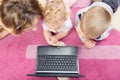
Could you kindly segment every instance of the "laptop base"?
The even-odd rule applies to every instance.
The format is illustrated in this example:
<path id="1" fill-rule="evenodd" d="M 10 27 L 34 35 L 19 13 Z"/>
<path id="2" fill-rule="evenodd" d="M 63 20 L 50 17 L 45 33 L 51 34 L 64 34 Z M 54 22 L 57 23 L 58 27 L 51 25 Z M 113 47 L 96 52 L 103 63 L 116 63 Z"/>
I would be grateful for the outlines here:
<path id="1" fill-rule="evenodd" d="M 69 77 L 73 78 L 86 77 L 83 75 L 76 74 L 72 74 L 66 73 L 68 74 L 64 73 L 66 74 L 62 73 L 63 74 L 59 73 L 55 74 L 57 73 L 54 73 L 50 74 L 52 73 L 38 73 L 36 74 L 27 74 L 27 76 L 31 76 L 42 77 Z"/>
<path id="2" fill-rule="evenodd" d="M 37 51 L 36 66 L 36 70 L 34 74 L 28 74 L 28 76 L 44 77 L 75 77 L 73 78 L 79 77 L 77 78 L 82 77 L 86 77 L 82 75 L 78 72 L 80 71 L 79 68 L 79 64 L 78 51 L 78 47 L 74 46 L 38 46 Z"/>

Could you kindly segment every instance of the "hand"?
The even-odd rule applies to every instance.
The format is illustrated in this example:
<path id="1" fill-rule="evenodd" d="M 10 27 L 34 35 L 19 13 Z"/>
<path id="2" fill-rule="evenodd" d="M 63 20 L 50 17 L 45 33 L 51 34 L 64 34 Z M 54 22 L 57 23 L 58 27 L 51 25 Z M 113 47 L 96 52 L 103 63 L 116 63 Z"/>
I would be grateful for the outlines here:
<path id="1" fill-rule="evenodd" d="M 52 37 L 49 37 L 48 41 L 47 39 L 48 44 L 53 46 L 57 46 L 59 41 L 57 39 L 55 36 L 50 36 Z"/>
<path id="2" fill-rule="evenodd" d="M 46 40 L 49 45 L 53 45 L 53 46 L 57 45 L 58 40 L 56 36 L 53 36 L 51 32 L 47 30 L 42 31 L 44 32 L 44 36 Z"/>
<path id="3" fill-rule="evenodd" d="M 59 43 L 58 42 L 58 40 L 55 36 L 51 36 L 51 40 L 53 44 Z"/>
<path id="4" fill-rule="evenodd" d="M 93 48 L 95 46 L 96 42 L 92 40 L 88 39 L 84 42 L 84 43 L 87 48 Z"/>

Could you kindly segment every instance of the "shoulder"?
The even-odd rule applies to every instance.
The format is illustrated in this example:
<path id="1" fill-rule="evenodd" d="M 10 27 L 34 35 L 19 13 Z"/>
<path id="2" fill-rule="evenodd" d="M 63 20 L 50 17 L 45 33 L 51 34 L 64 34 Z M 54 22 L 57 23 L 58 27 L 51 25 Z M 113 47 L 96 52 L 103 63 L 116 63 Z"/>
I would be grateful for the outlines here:
<path id="1" fill-rule="evenodd" d="M 66 27 L 70 27 L 71 28 L 72 26 L 72 22 L 69 16 L 68 19 L 65 21 L 64 26 Z"/>
<path id="2" fill-rule="evenodd" d="M 107 4 L 112 8 L 113 12 L 115 12 L 120 4 L 120 0 L 103 0 L 101 1 Z"/>
<path id="3" fill-rule="evenodd" d="M 46 23 L 44 22 L 46 21 L 42 21 L 42 26 L 44 30 L 48 30 L 48 27 Z"/>
<path id="4" fill-rule="evenodd" d="M 85 8 L 78 10 L 77 14 L 76 12 L 75 23 L 75 28 L 77 28 L 81 21 L 82 17 L 84 14 L 89 8 L 88 6 L 87 8 Z"/>
<path id="5" fill-rule="evenodd" d="M 101 35 L 95 39 L 93 39 L 97 41 L 106 39 L 109 35 L 111 30 L 113 29 L 113 26 L 111 24 L 106 31 Z"/>
<path id="6" fill-rule="evenodd" d="M 73 25 L 72 26 L 72 22 L 69 16 L 68 18 L 65 22 L 64 25 L 63 32 L 67 32 L 71 29 Z"/>

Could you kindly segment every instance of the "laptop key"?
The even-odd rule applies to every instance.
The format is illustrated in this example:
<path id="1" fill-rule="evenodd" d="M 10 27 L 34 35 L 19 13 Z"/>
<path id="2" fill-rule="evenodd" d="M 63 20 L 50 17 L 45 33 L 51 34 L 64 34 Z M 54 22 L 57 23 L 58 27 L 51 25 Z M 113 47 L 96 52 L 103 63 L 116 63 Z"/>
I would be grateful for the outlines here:
<path id="1" fill-rule="evenodd" d="M 73 56 L 69 55 L 71 56 L 67 55 L 41 55 L 37 58 L 39 58 L 39 62 L 38 60 L 39 64 L 38 67 L 39 65 L 38 70 L 42 70 L 45 71 L 43 70 L 48 71 L 52 70 L 61 71 L 66 71 L 73 70 L 73 71 L 77 70 L 75 58 L 77 57 L 75 56 Z"/>

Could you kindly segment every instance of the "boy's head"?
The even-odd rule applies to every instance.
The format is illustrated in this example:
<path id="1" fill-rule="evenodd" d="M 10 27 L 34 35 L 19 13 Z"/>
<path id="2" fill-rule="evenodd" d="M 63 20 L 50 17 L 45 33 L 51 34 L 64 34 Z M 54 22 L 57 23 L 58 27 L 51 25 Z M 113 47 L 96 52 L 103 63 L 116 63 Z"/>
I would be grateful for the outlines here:
<path id="1" fill-rule="evenodd" d="M 68 17 L 68 11 L 67 11 L 64 3 L 63 0 L 51 0 L 51 1 L 47 3 L 44 9 L 44 20 L 45 22 L 48 26 L 51 31 L 53 30 L 54 31 L 61 29 L 62 26 Z"/>
<path id="2" fill-rule="evenodd" d="M 94 39 L 98 37 L 105 32 L 105 30 L 109 27 L 111 20 L 111 16 L 109 12 L 105 9 L 103 7 L 95 6 L 93 7 L 92 7 L 84 14 L 82 18 L 80 27 L 82 31 L 83 31 L 86 36 L 87 37 L 91 39 Z"/>
<path id="3" fill-rule="evenodd" d="M 42 14 L 42 9 L 40 8 L 37 0 L 3 0 L 1 5 L 0 8 L 0 14 L 1 20 L 3 24 L 4 25 L 2 25 L 4 29 L 8 30 L 10 33 L 15 34 L 19 34 L 28 29 L 30 29 L 38 25 L 37 24 L 39 18 Z"/>

